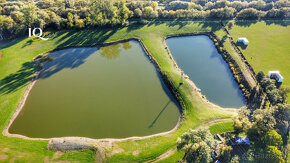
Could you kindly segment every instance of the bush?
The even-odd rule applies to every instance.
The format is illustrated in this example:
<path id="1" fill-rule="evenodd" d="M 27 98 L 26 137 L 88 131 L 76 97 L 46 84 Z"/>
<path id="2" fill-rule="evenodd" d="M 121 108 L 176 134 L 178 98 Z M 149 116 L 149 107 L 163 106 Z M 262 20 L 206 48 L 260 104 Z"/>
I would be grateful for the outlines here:
<path id="1" fill-rule="evenodd" d="M 236 17 L 239 19 L 257 19 L 262 18 L 265 14 L 265 12 L 259 11 L 253 8 L 246 8 L 248 9 L 244 9 L 239 12 Z"/>
<path id="2" fill-rule="evenodd" d="M 269 130 L 263 138 L 264 144 L 267 146 L 274 146 L 280 149 L 283 143 L 281 135 L 280 135 L 274 130 L 270 130 L 270 132 Z"/>

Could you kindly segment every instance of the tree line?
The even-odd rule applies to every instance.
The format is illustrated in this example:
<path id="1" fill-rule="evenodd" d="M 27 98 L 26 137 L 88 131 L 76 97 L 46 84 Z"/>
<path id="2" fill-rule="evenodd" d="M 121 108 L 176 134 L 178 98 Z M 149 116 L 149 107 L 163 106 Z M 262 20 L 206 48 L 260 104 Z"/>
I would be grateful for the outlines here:
<path id="1" fill-rule="evenodd" d="M 246 2 L 248 1 L 206 0 L 178 1 L 161 1 L 107 0 L 0 0 L 0 34 L 6 38 L 16 35 L 20 35 L 24 33 L 28 27 L 34 27 L 58 29 L 78 29 L 86 27 L 95 27 L 128 25 L 131 19 L 139 20 L 154 19 L 186 19 L 190 20 L 219 19 L 233 19 L 231 18 L 244 19 L 277 18 L 282 19 L 289 17 L 289 9 L 290 3 L 286 0 L 261 0 Z"/>
<path id="2" fill-rule="evenodd" d="M 264 72 L 261 71 L 257 73 L 256 77 L 258 84 L 259 89 L 261 89 L 266 94 L 257 93 L 259 94 L 257 98 L 265 98 L 265 101 L 267 101 L 266 105 L 259 108 L 250 108 L 250 107 L 242 109 L 234 120 L 234 127 L 236 134 L 245 133 L 249 138 L 252 142 L 252 147 L 249 153 L 249 159 L 253 159 L 259 162 L 284 162 L 287 160 L 288 142 L 290 127 L 289 125 L 290 121 L 290 105 L 286 102 L 287 96 L 287 92 L 290 91 L 286 88 L 277 88 L 274 81 L 265 75 Z"/>

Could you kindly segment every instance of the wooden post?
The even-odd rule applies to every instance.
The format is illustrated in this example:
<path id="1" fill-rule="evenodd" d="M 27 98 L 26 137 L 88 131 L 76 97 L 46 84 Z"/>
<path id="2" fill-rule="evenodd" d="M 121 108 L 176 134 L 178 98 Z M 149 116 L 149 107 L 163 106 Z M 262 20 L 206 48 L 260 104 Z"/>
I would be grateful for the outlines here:
<path id="1" fill-rule="evenodd" d="M 183 77 L 184 73 L 185 72 L 181 71 L 181 82 L 178 84 L 182 85 L 183 83 Z"/>

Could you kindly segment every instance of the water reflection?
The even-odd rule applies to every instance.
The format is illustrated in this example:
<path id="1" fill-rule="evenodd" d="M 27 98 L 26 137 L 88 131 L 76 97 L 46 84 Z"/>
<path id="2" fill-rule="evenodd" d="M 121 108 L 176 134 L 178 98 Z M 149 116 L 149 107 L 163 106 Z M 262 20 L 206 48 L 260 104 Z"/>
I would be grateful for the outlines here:
<path id="1" fill-rule="evenodd" d="M 130 42 L 123 42 L 125 43 L 111 45 L 109 46 L 102 47 L 98 50 L 100 50 L 100 55 L 108 59 L 109 60 L 117 59 L 120 55 L 120 51 L 121 53 L 123 47 L 124 50 L 128 50 L 132 48 L 132 44 L 131 46 Z M 122 49 L 121 47 L 122 44 Z"/>
<path id="2" fill-rule="evenodd" d="M 123 43 L 122 44 L 123 48 L 126 50 L 131 49 L 132 48 L 132 44 L 131 46 L 130 42 L 125 42 Z"/>

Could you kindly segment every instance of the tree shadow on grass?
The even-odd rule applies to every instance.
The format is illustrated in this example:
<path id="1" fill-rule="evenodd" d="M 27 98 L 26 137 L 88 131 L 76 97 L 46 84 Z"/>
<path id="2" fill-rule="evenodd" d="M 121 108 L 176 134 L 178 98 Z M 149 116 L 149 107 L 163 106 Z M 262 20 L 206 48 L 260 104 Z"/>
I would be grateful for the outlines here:
<path id="1" fill-rule="evenodd" d="M 4 94 L 8 94 L 17 90 L 21 88 L 33 80 L 34 76 L 33 74 L 35 73 L 37 69 L 36 65 L 32 62 L 26 62 L 24 63 L 23 63 L 21 68 L 16 72 L 11 74 L 4 78 L 0 80 L 0 95 Z"/>
<path id="2" fill-rule="evenodd" d="M 255 20 L 236 20 L 235 23 L 235 25 L 244 27 L 248 27 L 252 25 L 257 23 L 258 22 L 265 22 L 267 26 L 273 24 L 282 26 L 286 27 L 286 26 L 290 25 L 290 21 L 288 20 L 259 20 L 261 21 Z"/>
<path id="3" fill-rule="evenodd" d="M 151 21 L 150 21 L 148 25 L 149 26 L 153 25 L 157 26 L 165 23 L 163 22 L 165 21 L 163 21 L 159 19 L 155 19 Z"/>
<path id="4" fill-rule="evenodd" d="M 228 35 L 224 35 L 221 39 L 221 40 L 222 45 L 226 40 L 228 37 Z"/>
<path id="5" fill-rule="evenodd" d="M 290 21 L 288 20 L 265 20 L 264 23 L 265 21 L 266 25 L 270 25 L 273 24 L 282 26 L 286 27 L 290 25 Z"/>
<path id="6" fill-rule="evenodd" d="M 146 25 L 144 24 L 137 23 L 133 24 L 127 27 L 127 32 L 129 32 L 140 29 Z"/>
<path id="7" fill-rule="evenodd" d="M 178 29 L 180 29 L 189 24 L 193 22 L 183 21 L 181 21 L 177 19 L 172 20 L 174 21 L 168 21 L 167 20 L 166 25 L 170 27 L 174 26 L 178 26 Z"/>
<path id="8" fill-rule="evenodd" d="M 24 45 L 21 47 L 23 48 L 32 44 L 33 42 L 31 39 L 27 41 L 26 41 Z"/>
<path id="9" fill-rule="evenodd" d="M 58 47 L 78 46 L 92 46 L 103 43 L 107 40 L 115 33 L 116 33 L 118 29 L 116 28 L 109 28 L 111 29 L 94 30 L 90 30 L 72 31 L 68 31 L 68 33 L 59 40 L 58 43 L 60 43 Z"/>
<path id="10" fill-rule="evenodd" d="M 22 38 L 19 38 L 11 40 L 4 40 L 0 41 L 0 49 L 3 49 L 11 46 L 20 42 L 25 39 L 27 38 L 24 37 L 20 37 Z"/>
<path id="11" fill-rule="evenodd" d="M 201 24 L 202 28 L 211 28 L 211 32 L 220 31 L 218 30 L 222 29 L 222 27 L 221 22 L 218 22 L 214 21 L 216 22 L 211 21 L 213 22 L 209 21 L 205 21 L 201 22 L 198 22 L 200 26 Z"/>
<path id="12" fill-rule="evenodd" d="M 244 27 L 248 27 L 252 25 L 253 24 L 255 24 L 259 21 L 255 20 L 237 20 L 236 22 L 235 20 L 235 25 Z"/>
<path id="13" fill-rule="evenodd" d="M 245 50 L 248 46 L 249 45 L 244 45 L 244 44 L 240 42 L 236 42 L 236 45 L 242 49 Z"/>

